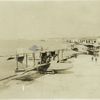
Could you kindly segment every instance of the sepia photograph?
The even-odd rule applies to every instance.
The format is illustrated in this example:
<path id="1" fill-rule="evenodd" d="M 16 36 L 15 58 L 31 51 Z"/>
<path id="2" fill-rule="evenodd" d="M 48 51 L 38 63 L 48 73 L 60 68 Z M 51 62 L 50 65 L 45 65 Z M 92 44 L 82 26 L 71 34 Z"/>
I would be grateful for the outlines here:
<path id="1" fill-rule="evenodd" d="M 0 1 L 0 99 L 76 99 L 74 98 L 83 99 L 100 99 L 100 1 L 98 0 L 51 0 L 45 1 L 47 0 L 19 0 L 7 1 Z"/>

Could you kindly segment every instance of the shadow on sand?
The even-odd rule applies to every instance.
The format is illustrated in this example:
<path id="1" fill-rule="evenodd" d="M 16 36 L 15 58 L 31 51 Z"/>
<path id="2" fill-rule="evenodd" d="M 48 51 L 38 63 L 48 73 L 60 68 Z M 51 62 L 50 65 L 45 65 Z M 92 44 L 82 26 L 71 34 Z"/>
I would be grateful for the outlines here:
<path id="1" fill-rule="evenodd" d="M 38 73 L 28 75 L 21 77 L 13 79 L 16 80 L 20 80 L 25 82 L 30 81 L 28 82 L 33 81 L 36 79 L 48 74 L 53 74 L 51 75 L 58 74 L 72 74 L 74 72 L 72 71 L 64 70 L 62 71 L 57 71 L 54 73 L 50 72 L 52 73 L 47 73 L 41 74 L 37 72 Z"/>
<path id="2" fill-rule="evenodd" d="M 27 84 L 31 84 L 37 79 L 45 75 L 49 74 L 50 75 L 55 75 L 52 73 L 46 73 L 42 74 L 38 72 L 34 74 L 30 74 L 20 77 L 11 79 L 0 82 L 0 90 L 3 90 L 9 88 L 11 85 L 12 87 L 12 83 L 13 85 L 16 84 L 23 84 L 24 81 L 25 85 L 27 82 Z M 73 74 L 73 71 L 65 70 L 61 71 L 58 71 L 54 74 Z"/>

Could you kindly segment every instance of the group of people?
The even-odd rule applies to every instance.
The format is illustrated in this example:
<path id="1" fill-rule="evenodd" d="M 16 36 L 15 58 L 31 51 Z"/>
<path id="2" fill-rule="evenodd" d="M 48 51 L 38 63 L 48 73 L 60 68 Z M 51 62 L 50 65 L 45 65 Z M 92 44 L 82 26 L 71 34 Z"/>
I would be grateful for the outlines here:
<path id="1" fill-rule="evenodd" d="M 94 51 L 91 59 L 93 59 L 91 60 L 97 62 L 99 55 L 99 53 L 95 51 L 95 53 Z"/>
<path id="2" fill-rule="evenodd" d="M 58 55 L 54 52 L 56 51 L 52 51 L 50 52 L 45 52 L 41 53 L 41 64 L 48 63 L 52 60 L 55 60 L 55 57 Z"/>

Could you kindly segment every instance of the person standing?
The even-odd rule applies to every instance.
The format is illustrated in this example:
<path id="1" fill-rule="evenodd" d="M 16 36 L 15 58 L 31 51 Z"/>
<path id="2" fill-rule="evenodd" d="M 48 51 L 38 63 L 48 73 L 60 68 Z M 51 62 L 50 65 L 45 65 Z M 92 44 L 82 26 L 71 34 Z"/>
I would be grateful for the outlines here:
<path id="1" fill-rule="evenodd" d="M 94 57 L 92 56 L 91 60 L 92 59 L 93 62 Z"/>
<path id="2" fill-rule="evenodd" d="M 97 57 L 95 57 L 95 62 L 97 62 Z"/>

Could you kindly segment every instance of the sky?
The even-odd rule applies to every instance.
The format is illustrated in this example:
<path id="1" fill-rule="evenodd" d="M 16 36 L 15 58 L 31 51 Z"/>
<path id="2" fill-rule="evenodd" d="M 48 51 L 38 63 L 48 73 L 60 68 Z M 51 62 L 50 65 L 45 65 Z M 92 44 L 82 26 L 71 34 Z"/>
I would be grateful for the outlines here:
<path id="1" fill-rule="evenodd" d="M 100 34 L 100 2 L 98 1 L 90 1 L 84 0 L 86 1 L 0 1 L 0 39 L 33 39 L 46 38 L 65 37 L 73 37 L 92 36 L 99 36 Z"/>

